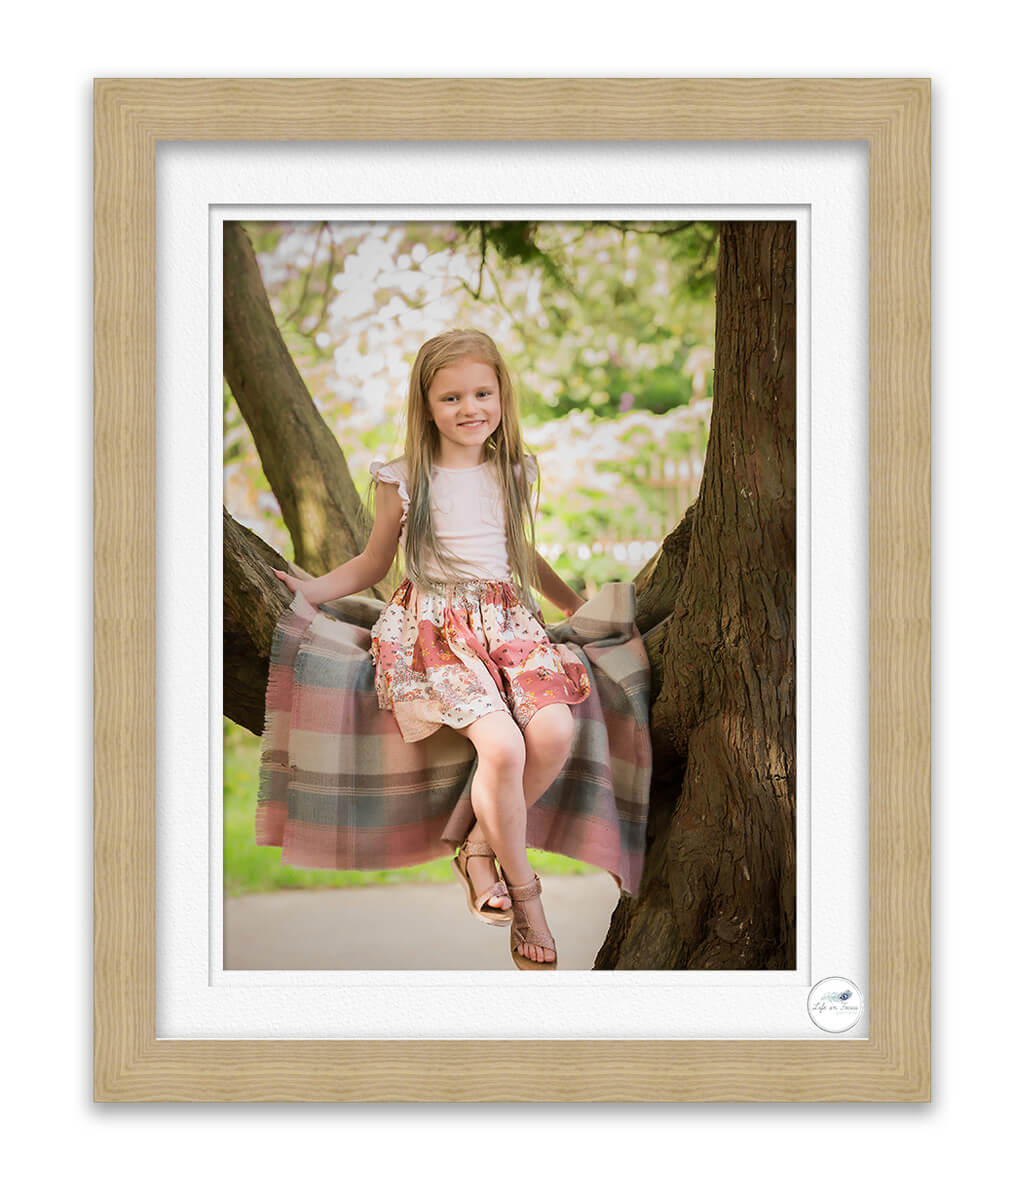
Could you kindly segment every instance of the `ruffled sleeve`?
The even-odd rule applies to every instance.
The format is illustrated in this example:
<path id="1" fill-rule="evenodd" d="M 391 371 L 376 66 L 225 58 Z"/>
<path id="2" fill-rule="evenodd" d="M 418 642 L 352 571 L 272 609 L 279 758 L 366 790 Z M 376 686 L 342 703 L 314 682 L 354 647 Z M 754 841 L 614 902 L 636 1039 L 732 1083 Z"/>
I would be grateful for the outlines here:
<path id="1" fill-rule="evenodd" d="M 392 483 L 397 486 L 402 505 L 402 521 L 403 525 L 407 516 L 409 505 L 409 496 L 404 460 L 396 460 L 389 463 L 385 463 L 378 460 L 371 463 L 369 467 L 369 471 L 372 477 L 379 482 Z"/>

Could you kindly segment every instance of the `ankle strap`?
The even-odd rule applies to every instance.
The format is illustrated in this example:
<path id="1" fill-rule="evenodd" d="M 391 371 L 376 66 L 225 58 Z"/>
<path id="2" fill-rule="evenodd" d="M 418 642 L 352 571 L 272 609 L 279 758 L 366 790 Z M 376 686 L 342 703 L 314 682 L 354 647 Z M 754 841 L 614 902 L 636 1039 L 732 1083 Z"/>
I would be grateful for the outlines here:
<path id="1" fill-rule="evenodd" d="M 526 901 L 537 897 L 542 892 L 541 881 L 536 873 L 531 881 L 525 884 L 514 886 L 507 884 L 507 889 L 512 900 Z"/>
<path id="2" fill-rule="evenodd" d="M 472 840 L 461 843 L 459 850 L 460 855 L 465 858 L 476 856 L 490 858 L 494 858 L 495 854 L 491 846 L 485 842 Z"/>

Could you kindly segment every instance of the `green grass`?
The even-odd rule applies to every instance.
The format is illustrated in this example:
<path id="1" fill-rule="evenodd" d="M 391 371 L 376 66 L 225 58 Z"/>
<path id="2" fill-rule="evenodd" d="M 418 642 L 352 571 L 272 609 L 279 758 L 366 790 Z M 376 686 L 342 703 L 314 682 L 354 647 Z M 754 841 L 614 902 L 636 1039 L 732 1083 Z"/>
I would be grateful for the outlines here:
<path id="1" fill-rule="evenodd" d="M 450 856 L 407 868 L 366 871 L 309 870 L 281 865 L 281 848 L 258 846 L 255 841 L 255 817 L 259 767 L 260 739 L 225 718 L 223 732 L 224 821 L 224 878 L 226 893 L 230 896 L 284 889 L 355 887 L 403 883 L 453 882 Z M 539 875 L 572 875 L 596 873 L 598 868 L 563 856 L 533 849 L 528 856 Z"/>

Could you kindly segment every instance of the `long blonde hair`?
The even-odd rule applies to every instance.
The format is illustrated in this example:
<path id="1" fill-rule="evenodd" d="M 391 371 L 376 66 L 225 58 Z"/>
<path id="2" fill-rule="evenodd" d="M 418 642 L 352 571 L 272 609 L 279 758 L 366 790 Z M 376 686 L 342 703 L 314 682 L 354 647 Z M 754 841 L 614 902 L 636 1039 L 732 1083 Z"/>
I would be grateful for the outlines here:
<path id="1" fill-rule="evenodd" d="M 428 576 L 423 567 L 427 559 L 436 563 L 449 579 L 463 579 L 463 561 L 439 544 L 434 535 L 431 504 L 431 478 L 440 435 L 431 417 L 427 396 L 435 374 L 443 368 L 470 358 L 492 367 L 497 377 L 501 409 L 500 423 L 485 443 L 486 461 L 492 462 L 503 500 L 507 556 L 512 575 L 519 586 L 521 599 L 531 607 L 535 605 L 531 592 L 536 580 L 534 513 L 538 505 L 540 482 L 536 473 L 536 499 L 534 508 L 525 469 L 518 397 L 508 369 L 493 339 L 477 329 L 452 329 L 427 340 L 418 351 L 411 373 L 408 404 L 405 454 L 410 498 L 405 543 L 406 575 L 419 587 L 440 587 L 443 582 Z"/>

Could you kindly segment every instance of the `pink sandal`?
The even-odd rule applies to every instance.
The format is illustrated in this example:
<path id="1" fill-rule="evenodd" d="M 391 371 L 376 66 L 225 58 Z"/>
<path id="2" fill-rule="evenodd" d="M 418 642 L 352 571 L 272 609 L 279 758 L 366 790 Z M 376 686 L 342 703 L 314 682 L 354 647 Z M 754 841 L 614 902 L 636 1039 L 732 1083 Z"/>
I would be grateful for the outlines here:
<path id="1" fill-rule="evenodd" d="M 541 882 L 537 873 L 529 883 L 516 886 L 506 885 L 506 889 L 512 901 L 513 907 L 513 917 L 510 937 L 512 958 L 517 968 L 525 970 L 556 970 L 558 959 L 555 941 L 551 934 L 537 933 L 526 917 L 524 907 L 525 901 L 532 900 L 542 894 Z M 550 962 L 538 962 L 518 952 L 518 946 L 523 943 L 534 945 L 554 952 L 554 959 Z"/>
<path id="2" fill-rule="evenodd" d="M 495 860 L 495 853 L 487 843 L 476 841 L 465 841 L 461 845 L 451 865 L 466 891 L 467 903 L 470 911 L 476 918 L 484 923 L 495 926 L 505 926 L 512 923 L 512 910 L 493 907 L 488 904 L 491 899 L 508 895 L 508 888 L 500 877 L 489 889 L 477 896 L 472 882 L 467 873 L 467 860 L 472 857 L 481 857 Z"/>

